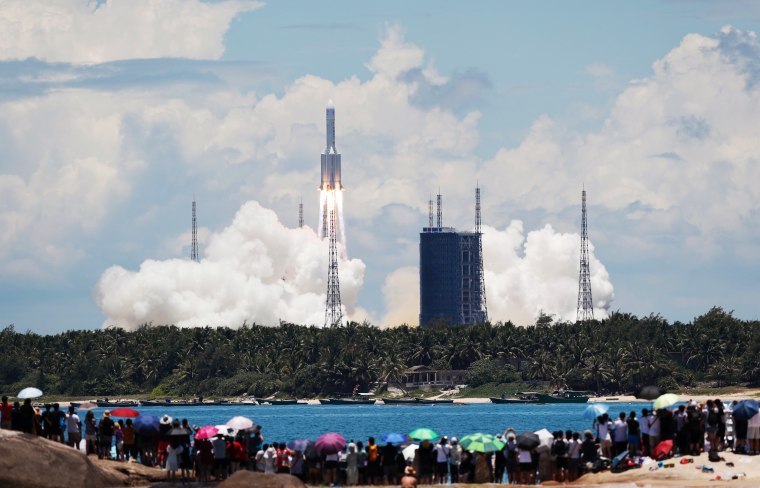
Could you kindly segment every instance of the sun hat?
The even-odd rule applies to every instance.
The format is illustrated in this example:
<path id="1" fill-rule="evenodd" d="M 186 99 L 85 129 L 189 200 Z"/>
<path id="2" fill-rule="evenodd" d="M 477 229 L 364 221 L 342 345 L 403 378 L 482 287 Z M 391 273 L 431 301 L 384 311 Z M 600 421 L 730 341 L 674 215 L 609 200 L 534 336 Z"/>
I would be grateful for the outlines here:
<path id="1" fill-rule="evenodd" d="M 111 414 L 110 410 L 105 410 L 103 414 L 105 418 L 106 417 L 110 417 L 111 415 Z"/>
<path id="2" fill-rule="evenodd" d="M 452 436 L 451 442 L 454 443 L 458 442 L 458 438 L 454 436 L 453 438 Z"/>
<path id="3" fill-rule="evenodd" d="M 170 425 L 172 422 L 172 417 L 169 416 L 169 415 L 165 415 L 160 419 L 160 423 L 166 425 Z"/>

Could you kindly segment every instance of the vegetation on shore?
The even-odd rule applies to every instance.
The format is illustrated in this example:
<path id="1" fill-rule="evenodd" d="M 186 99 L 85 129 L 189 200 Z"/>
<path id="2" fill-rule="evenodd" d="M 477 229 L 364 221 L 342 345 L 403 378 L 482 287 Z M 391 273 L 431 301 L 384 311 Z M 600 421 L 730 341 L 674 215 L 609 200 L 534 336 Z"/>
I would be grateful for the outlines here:
<path id="1" fill-rule="evenodd" d="M 73 331 L 48 336 L 16 332 L 11 325 L 0 332 L 0 391 L 12 394 L 26 386 L 35 386 L 50 394 L 69 395 L 116 396 L 138 392 L 155 396 L 229 396 L 238 395 L 306 397 L 350 394 L 358 383 L 360 391 L 397 381 L 408 367 L 416 365 L 468 370 L 467 381 L 473 392 L 502 394 L 501 385 L 510 384 L 516 389 L 524 382 L 544 381 L 553 386 L 604 392 L 633 392 L 651 383 L 672 391 L 708 382 L 715 387 L 760 384 L 760 322 L 739 320 L 717 307 L 688 323 L 669 323 L 657 314 L 642 318 L 617 312 L 604 321 L 553 324 L 550 318 L 542 315 L 533 326 L 519 327 L 510 323 L 460 327 L 421 328 L 404 326 L 388 329 L 359 324 L 324 329 L 287 324 L 278 327 L 244 326 L 238 329 L 204 327 L 183 329 L 172 326 L 145 326 L 130 332 L 115 328 Z"/>

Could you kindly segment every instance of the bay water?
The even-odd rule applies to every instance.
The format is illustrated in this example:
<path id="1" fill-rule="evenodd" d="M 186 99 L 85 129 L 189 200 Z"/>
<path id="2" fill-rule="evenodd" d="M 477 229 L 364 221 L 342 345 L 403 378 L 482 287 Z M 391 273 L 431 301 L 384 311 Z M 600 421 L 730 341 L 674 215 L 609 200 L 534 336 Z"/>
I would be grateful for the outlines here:
<path id="1" fill-rule="evenodd" d="M 429 428 L 442 435 L 461 437 L 476 432 L 495 434 L 501 433 L 508 427 L 514 428 L 518 433 L 546 428 L 550 431 L 571 429 L 579 432 L 591 428 L 592 420 L 584 419 L 584 411 L 589 404 L 488 404 L 461 404 L 408 406 L 404 405 L 247 405 L 224 405 L 184 407 L 135 407 L 140 413 L 161 416 L 167 414 L 175 419 L 181 420 L 186 418 L 191 426 L 219 425 L 236 416 L 245 416 L 262 426 L 265 442 L 285 442 L 297 438 L 315 439 L 325 432 L 338 432 L 348 440 L 365 441 L 372 435 L 378 440 L 385 434 L 392 432 L 408 433 L 417 428 L 424 427 Z M 642 408 L 652 409 L 651 401 L 631 403 L 607 403 L 610 417 L 614 419 L 622 412 L 635 411 L 638 419 Z M 92 410 L 98 420 L 103 415 L 104 407 Z"/>

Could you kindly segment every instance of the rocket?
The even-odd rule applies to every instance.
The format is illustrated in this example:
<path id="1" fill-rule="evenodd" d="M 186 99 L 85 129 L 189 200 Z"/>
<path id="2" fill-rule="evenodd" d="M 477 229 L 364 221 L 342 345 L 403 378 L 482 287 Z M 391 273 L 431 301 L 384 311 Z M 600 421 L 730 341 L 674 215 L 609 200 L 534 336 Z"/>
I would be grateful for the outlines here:
<path id="1" fill-rule="evenodd" d="M 341 156 L 336 147 L 335 142 L 335 108 L 332 100 L 329 99 L 326 110 L 326 146 L 324 151 L 321 156 L 321 181 L 320 190 L 325 191 L 340 190 L 344 189 L 341 182 Z"/>

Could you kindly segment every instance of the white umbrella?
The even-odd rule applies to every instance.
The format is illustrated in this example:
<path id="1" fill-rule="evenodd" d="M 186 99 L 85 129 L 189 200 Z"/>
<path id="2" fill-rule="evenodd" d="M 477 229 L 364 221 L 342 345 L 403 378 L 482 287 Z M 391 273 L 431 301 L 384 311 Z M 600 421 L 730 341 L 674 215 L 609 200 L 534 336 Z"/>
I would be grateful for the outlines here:
<path id="1" fill-rule="evenodd" d="M 171 416 L 167 415 L 165 415 L 160 419 L 160 423 L 166 425 L 171 425 L 173 420 Z"/>
<path id="2" fill-rule="evenodd" d="M 229 427 L 237 431 L 250 429 L 253 428 L 254 424 L 252 420 L 248 418 L 241 416 L 237 416 L 230 419 L 226 424 Z"/>
<path id="3" fill-rule="evenodd" d="M 551 432 L 544 428 L 540 430 L 535 432 L 535 433 L 539 438 L 541 444 L 544 445 L 550 446 L 554 438 Z"/>
<path id="4" fill-rule="evenodd" d="M 85 402 L 80 404 L 77 408 L 78 410 L 83 411 L 88 411 L 97 408 L 97 404 L 93 402 Z"/>
<path id="5" fill-rule="evenodd" d="M 407 461 L 413 461 L 414 459 L 415 454 L 416 450 L 420 447 L 416 444 L 410 444 L 402 450 L 402 453 L 404 457 Z"/>
<path id="6" fill-rule="evenodd" d="M 226 436 L 232 436 L 236 435 L 236 430 L 233 428 L 227 425 L 223 424 L 219 425 L 216 425 L 217 431 L 218 429 L 218 434 L 222 434 Z"/>
<path id="7" fill-rule="evenodd" d="M 43 391 L 33 387 L 29 387 L 22 390 L 18 393 L 17 398 L 24 399 L 31 398 L 35 398 L 39 397 L 43 395 Z"/>

